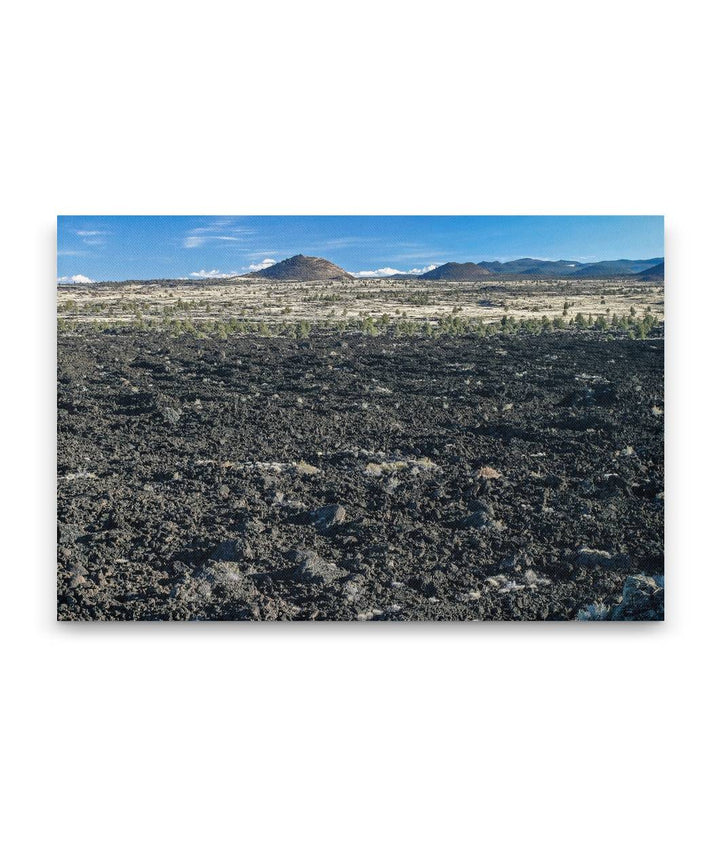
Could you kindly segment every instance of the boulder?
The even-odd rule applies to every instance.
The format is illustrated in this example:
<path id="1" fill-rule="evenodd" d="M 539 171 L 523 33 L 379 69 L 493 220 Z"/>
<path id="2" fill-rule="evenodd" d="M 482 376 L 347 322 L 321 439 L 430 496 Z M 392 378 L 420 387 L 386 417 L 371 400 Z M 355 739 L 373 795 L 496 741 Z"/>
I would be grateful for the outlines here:
<path id="1" fill-rule="evenodd" d="M 346 509 L 341 505 L 337 504 L 333 504 L 314 510 L 310 515 L 312 521 L 318 530 L 322 532 L 343 524 L 346 519 Z"/>
<path id="2" fill-rule="evenodd" d="M 327 561 L 313 551 L 307 550 L 297 550 L 292 557 L 294 567 L 291 572 L 291 577 L 307 581 L 313 581 L 330 582 L 340 577 L 347 576 L 347 571 L 343 570 L 333 563 Z"/>
<path id="3" fill-rule="evenodd" d="M 664 621 L 664 576 L 647 576 L 638 574 L 629 576 L 625 580 L 621 602 L 613 611 L 611 620 L 638 621 Z"/>

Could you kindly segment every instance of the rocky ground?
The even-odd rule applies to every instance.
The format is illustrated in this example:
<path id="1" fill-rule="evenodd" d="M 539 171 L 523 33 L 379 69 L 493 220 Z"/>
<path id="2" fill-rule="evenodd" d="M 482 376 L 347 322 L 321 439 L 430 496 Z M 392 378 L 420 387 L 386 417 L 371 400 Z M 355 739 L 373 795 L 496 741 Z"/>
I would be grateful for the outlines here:
<path id="1" fill-rule="evenodd" d="M 129 330 L 59 335 L 58 350 L 58 615 L 59 619 L 288 620 L 477 620 L 660 619 L 663 612 L 663 340 L 620 338 L 589 332 L 400 339 L 325 335 L 304 340 L 234 336 L 225 341 Z"/>

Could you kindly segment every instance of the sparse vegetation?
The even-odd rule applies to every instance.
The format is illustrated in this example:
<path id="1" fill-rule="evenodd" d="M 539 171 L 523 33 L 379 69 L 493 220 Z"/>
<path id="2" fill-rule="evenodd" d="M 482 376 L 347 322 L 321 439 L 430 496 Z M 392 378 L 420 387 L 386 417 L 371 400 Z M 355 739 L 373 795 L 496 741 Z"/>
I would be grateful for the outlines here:
<path id="1" fill-rule="evenodd" d="M 486 323 L 483 319 L 465 318 L 458 313 L 451 313 L 421 322 L 400 316 L 394 320 L 386 312 L 378 318 L 368 315 L 358 318 L 349 325 L 344 319 L 319 319 L 314 322 L 304 318 L 292 325 L 285 322 L 252 322 L 236 318 L 194 321 L 190 318 L 180 319 L 165 315 L 155 318 L 148 318 L 138 315 L 126 320 L 113 319 L 84 321 L 65 317 L 58 318 L 57 329 L 59 334 L 76 334 L 88 323 L 97 331 L 120 332 L 125 329 L 164 331 L 174 336 L 188 335 L 195 338 L 215 337 L 224 340 L 236 335 L 283 336 L 306 339 L 312 336 L 343 333 L 349 331 L 368 336 L 413 337 L 461 336 L 471 334 L 483 337 L 499 333 L 508 334 L 549 334 L 568 329 L 588 330 L 643 339 L 647 338 L 661 323 L 657 317 L 647 312 L 642 317 L 614 314 L 610 320 L 604 313 L 588 319 L 581 312 L 568 324 L 562 316 L 534 318 L 519 318 L 506 314 L 497 322 Z"/>
<path id="2" fill-rule="evenodd" d="M 308 283 L 289 283 L 269 280 L 266 284 L 243 287 L 241 306 L 232 287 L 218 282 L 210 299 L 207 285 L 178 283 L 171 288 L 151 287 L 128 294 L 120 289 L 96 288 L 58 291 L 58 334 L 72 336 L 89 324 L 95 330 L 111 332 L 126 329 L 166 331 L 174 336 L 227 339 L 238 335 L 283 336 L 299 338 L 340 333 L 399 338 L 475 335 L 481 337 L 497 333 L 534 335 L 590 330 L 603 335 L 648 338 L 663 320 L 652 312 L 652 306 L 662 309 L 662 287 L 650 284 L 551 281 L 501 282 L 487 288 L 481 283 L 432 280 L 410 285 L 404 281 L 378 283 L 355 280 L 351 285 L 335 283 L 331 286 Z M 644 307 L 641 318 L 637 306 Z"/>

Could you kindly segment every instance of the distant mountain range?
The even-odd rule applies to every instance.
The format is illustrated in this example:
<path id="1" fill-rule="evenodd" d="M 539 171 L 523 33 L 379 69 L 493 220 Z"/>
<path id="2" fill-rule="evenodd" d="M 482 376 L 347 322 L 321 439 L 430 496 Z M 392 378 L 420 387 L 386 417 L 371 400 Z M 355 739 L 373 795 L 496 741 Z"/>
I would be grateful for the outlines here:
<path id="1" fill-rule="evenodd" d="M 450 262 L 439 266 L 421 275 L 401 274 L 373 278 L 460 281 L 477 281 L 491 279 L 529 278 L 546 279 L 595 279 L 630 278 L 645 281 L 662 281 L 664 277 L 664 259 L 659 257 L 642 260 L 621 259 L 587 263 L 569 260 L 548 260 L 525 258 L 504 262 L 495 261 L 467 262 Z M 233 278 L 237 280 L 248 278 L 299 281 L 354 280 L 354 276 L 326 259 L 301 255 L 295 255 L 262 270 Z"/>
<path id="2" fill-rule="evenodd" d="M 441 279 L 453 281 L 464 281 L 492 277 L 564 278 L 581 279 L 595 279 L 629 277 L 636 274 L 653 272 L 653 277 L 660 271 L 661 279 L 664 272 L 664 260 L 660 258 L 641 260 L 630 260 L 626 259 L 588 263 L 566 260 L 551 261 L 528 258 L 524 258 L 506 262 L 488 261 L 461 264 L 451 263 L 443 265 L 421 276 L 420 279 Z"/>
<path id="3" fill-rule="evenodd" d="M 644 272 L 663 263 L 663 258 L 655 258 L 644 260 L 630 260 L 624 259 L 612 261 L 602 261 L 597 263 L 585 265 L 576 275 L 581 278 L 605 278 L 617 276 L 621 277 Z"/>

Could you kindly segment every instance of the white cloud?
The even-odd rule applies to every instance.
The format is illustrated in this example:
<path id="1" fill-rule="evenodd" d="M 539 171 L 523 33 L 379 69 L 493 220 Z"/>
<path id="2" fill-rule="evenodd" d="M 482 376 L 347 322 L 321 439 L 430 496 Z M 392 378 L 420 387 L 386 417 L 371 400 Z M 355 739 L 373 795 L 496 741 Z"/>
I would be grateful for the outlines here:
<path id="1" fill-rule="evenodd" d="M 352 272 L 354 276 L 363 278 L 384 277 L 400 274 L 420 275 L 436 268 L 438 265 L 432 264 L 422 268 L 414 268 L 407 271 L 403 271 L 388 267 L 380 268 L 376 270 L 369 270 Z"/>
<path id="2" fill-rule="evenodd" d="M 61 277 L 57 279 L 58 284 L 90 284 L 94 282 L 92 279 L 80 274 L 74 275 Z"/>
<path id="3" fill-rule="evenodd" d="M 266 258 L 261 262 L 249 265 L 249 270 L 252 272 L 260 271 L 273 265 L 276 264 L 276 260 L 270 258 Z"/>
<path id="4" fill-rule="evenodd" d="M 358 277 L 380 277 L 389 276 L 405 272 L 388 267 L 375 270 L 367 270 L 355 272 L 352 272 L 352 275 Z"/>
<path id="5" fill-rule="evenodd" d="M 225 273 L 215 269 L 208 271 L 202 270 L 189 274 L 191 278 L 205 279 L 208 278 L 226 278 L 238 276 L 238 273 L 234 271 Z"/>
<path id="6" fill-rule="evenodd" d="M 109 232 L 98 230 L 77 230 L 76 234 L 81 237 L 93 237 L 107 235 Z"/>

